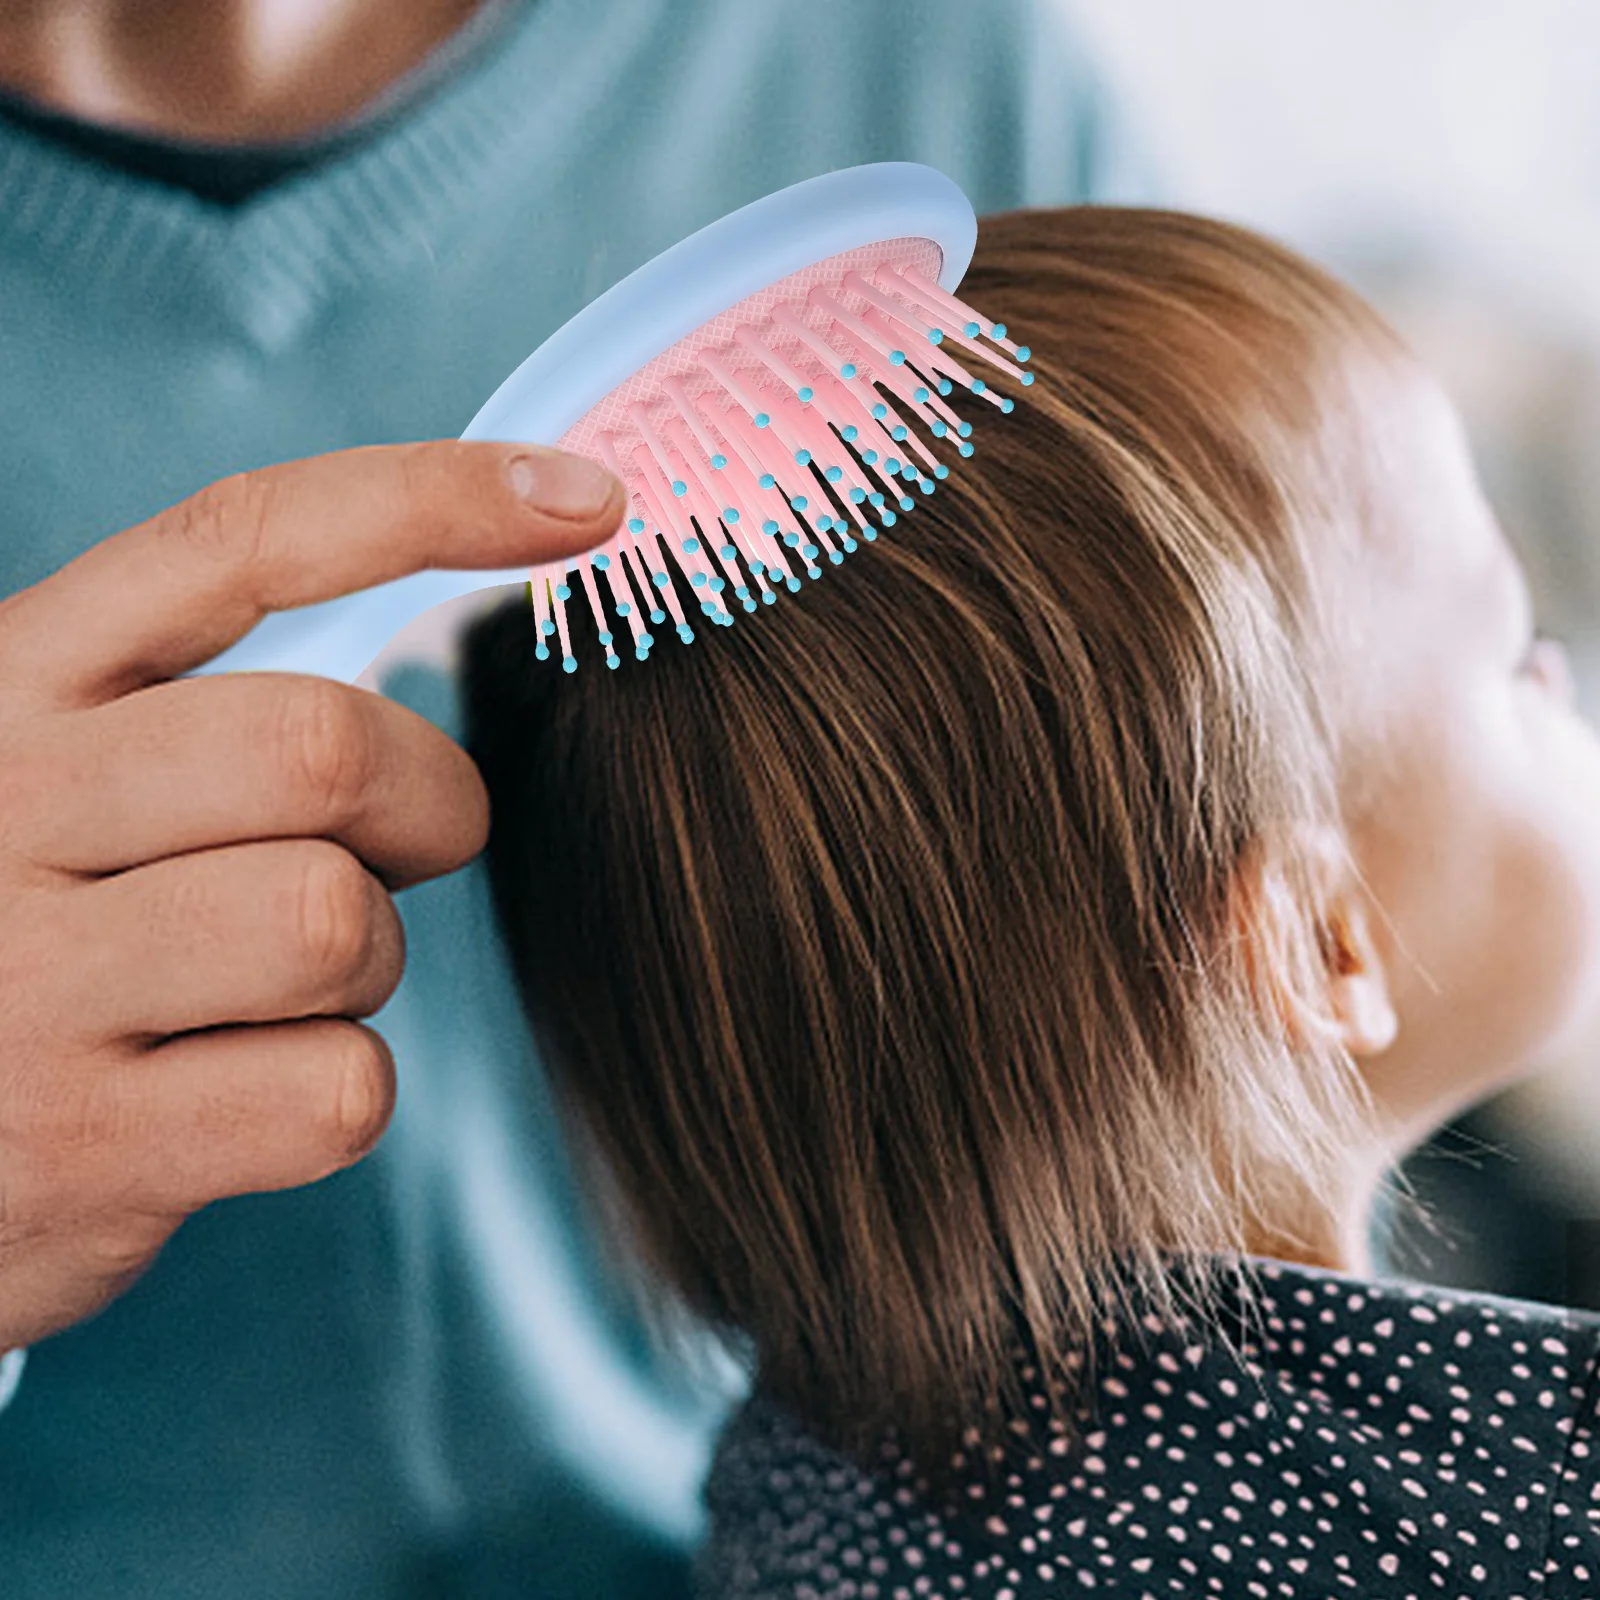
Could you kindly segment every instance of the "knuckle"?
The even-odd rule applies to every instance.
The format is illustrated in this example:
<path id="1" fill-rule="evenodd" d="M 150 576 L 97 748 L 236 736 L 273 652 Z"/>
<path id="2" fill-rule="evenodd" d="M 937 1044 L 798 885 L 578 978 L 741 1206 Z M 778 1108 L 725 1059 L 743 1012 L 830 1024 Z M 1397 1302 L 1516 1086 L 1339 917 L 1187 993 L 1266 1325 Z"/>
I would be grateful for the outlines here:
<path id="1" fill-rule="evenodd" d="M 384 1041 L 374 1031 L 352 1023 L 339 1027 L 330 1077 L 331 1093 L 326 1115 L 328 1135 L 342 1161 L 354 1160 L 372 1147 L 387 1127 L 394 1106 L 396 1089 L 393 1059 Z"/>
<path id="2" fill-rule="evenodd" d="M 395 461 L 402 503 L 409 507 L 425 504 L 432 500 L 440 453 L 426 444 L 412 443 L 396 447 Z"/>
<path id="3" fill-rule="evenodd" d="M 303 953 L 314 971 L 340 981 L 355 977 L 367 967 L 373 941 L 375 920 L 372 914 L 372 898 L 366 869 L 342 847 L 331 846 L 315 851 L 300 880 L 299 907 L 299 936 Z"/>
<path id="4" fill-rule="evenodd" d="M 293 782 L 313 796 L 322 813 L 338 823 L 346 820 L 357 809 L 370 782 L 375 763 L 370 727 L 354 697 L 330 681 L 307 678 L 281 698 L 279 740 Z"/>
<path id="5" fill-rule="evenodd" d="M 221 559 L 253 567 L 259 563 L 266 550 L 272 519 L 271 512 L 272 492 L 269 478 L 259 474 L 237 473 L 210 483 L 175 507 L 161 526 L 184 546 L 186 554 L 207 559 Z"/>
<path id="6" fill-rule="evenodd" d="M 95 1277 L 123 1283 L 140 1276 L 171 1235 L 172 1224 L 168 1219 L 129 1212 L 104 1221 L 88 1235 L 84 1243 Z"/>

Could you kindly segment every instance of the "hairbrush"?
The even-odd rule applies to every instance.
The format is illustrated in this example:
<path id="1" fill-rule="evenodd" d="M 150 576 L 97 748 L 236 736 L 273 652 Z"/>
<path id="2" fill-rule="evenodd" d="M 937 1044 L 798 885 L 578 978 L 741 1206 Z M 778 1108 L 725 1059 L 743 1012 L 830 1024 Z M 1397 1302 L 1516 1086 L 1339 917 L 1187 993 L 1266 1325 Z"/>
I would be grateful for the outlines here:
<path id="1" fill-rule="evenodd" d="M 694 640 L 685 600 L 713 624 L 732 625 L 731 601 L 750 613 L 874 539 L 949 474 L 934 445 L 970 457 L 972 428 L 945 401 L 958 385 L 1008 413 L 1014 405 L 957 355 L 1030 384 L 1029 350 L 955 296 L 976 242 L 976 215 L 959 186 L 933 168 L 896 161 L 849 168 L 799 183 L 728 214 L 653 259 L 576 314 L 511 373 L 472 420 L 462 438 L 549 444 L 602 462 L 626 484 L 629 509 L 613 536 L 595 551 L 529 569 L 425 571 L 313 606 L 273 614 L 200 671 L 264 668 L 307 671 L 352 682 L 400 629 L 427 609 L 472 591 L 525 581 L 541 635 L 536 654 L 548 660 L 553 639 L 567 672 L 577 668 L 570 608 L 581 590 L 608 667 L 619 666 L 616 633 L 624 622 L 641 661 L 669 619 L 684 642 Z"/>

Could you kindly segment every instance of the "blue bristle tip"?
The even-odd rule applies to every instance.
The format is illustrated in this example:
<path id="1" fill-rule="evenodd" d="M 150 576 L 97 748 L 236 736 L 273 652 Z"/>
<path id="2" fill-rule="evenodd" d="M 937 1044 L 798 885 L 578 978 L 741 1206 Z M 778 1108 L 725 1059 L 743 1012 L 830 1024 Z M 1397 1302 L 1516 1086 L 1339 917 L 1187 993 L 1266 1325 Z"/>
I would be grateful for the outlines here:
<path id="1" fill-rule="evenodd" d="M 555 631 L 555 624 L 553 620 L 546 618 L 540 622 L 540 633 L 547 636 Z"/>
<path id="2" fill-rule="evenodd" d="M 1020 375 L 1020 381 L 1023 386 L 1031 386 L 1035 380 L 1035 374 L 1031 372 L 1026 372 Z"/>
<path id="3" fill-rule="evenodd" d="M 914 397 L 918 404 L 927 402 L 930 397 L 929 390 L 925 387 L 918 387 L 914 393 Z"/>
<path id="4" fill-rule="evenodd" d="M 766 568 L 763 562 L 757 560 L 749 563 L 750 568 L 752 575 L 758 578 L 765 572 Z"/>
<path id="5" fill-rule="evenodd" d="M 859 435 L 859 430 L 854 424 L 846 426 L 842 433 L 843 440 L 848 443 L 854 442 Z"/>
<path id="6" fill-rule="evenodd" d="M 666 587 L 670 581 L 667 573 L 663 571 L 655 574 L 653 580 L 657 587 Z"/>
<path id="7" fill-rule="evenodd" d="M 972 391 L 974 394 L 981 395 L 987 390 L 987 384 L 982 378 L 973 380 Z"/>
<path id="8" fill-rule="evenodd" d="M 594 567 L 604 571 L 610 567 L 610 557 L 602 552 L 594 555 L 592 559 Z"/>
<path id="9" fill-rule="evenodd" d="M 884 503 L 884 496 L 880 493 L 873 493 L 867 497 L 871 504 L 875 507 L 881 508 Z"/>
<path id="10" fill-rule="evenodd" d="M 737 508 L 729 507 L 724 509 L 722 515 L 725 522 L 731 525 L 735 525 L 739 522 L 741 514 Z"/>
<path id="11" fill-rule="evenodd" d="M 941 396 L 949 396 L 953 391 L 953 385 L 948 379 L 941 379 L 938 384 L 938 389 Z"/>
<path id="12" fill-rule="evenodd" d="M 797 464 L 804 466 L 809 465 L 812 459 L 811 453 L 808 450 L 802 449 L 796 452 L 795 457 Z"/>
<path id="13" fill-rule="evenodd" d="M 759 486 L 764 490 L 769 490 L 775 487 L 775 477 L 770 473 L 764 473 L 759 481 Z"/>
<path id="14" fill-rule="evenodd" d="M 563 602 L 571 598 L 571 592 L 570 587 L 563 583 L 557 586 L 555 590 L 555 595 L 557 599 Z"/>
<path id="15" fill-rule="evenodd" d="M 775 591 L 768 589 L 763 592 L 762 601 L 765 605 L 775 603 L 776 595 Z"/>
<path id="16" fill-rule="evenodd" d="M 894 526 L 898 519 L 896 513 L 891 510 L 884 510 L 881 514 L 883 524 L 886 528 Z"/>
<path id="17" fill-rule="evenodd" d="M 860 505 L 866 498 L 866 491 L 859 487 L 855 487 L 850 490 L 849 497 L 852 503 Z"/>
<path id="18" fill-rule="evenodd" d="M 843 475 L 842 469 L 835 465 L 828 468 L 825 473 L 827 481 L 836 483 L 842 480 Z"/>
<path id="19" fill-rule="evenodd" d="M 743 604 L 746 612 L 754 612 L 757 608 L 757 604 L 753 599 L 745 598 Z"/>
<path id="20" fill-rule="evenodd" d="M 945 437 L 948 431 L 946 424 L 942 421 L 935 421 L 932 425 L 931 430 L 934 436 L 940 438 Z"/>
<path id="21" fill-rule="evenodd" d="M 863 452 L 862 458 L 865 464 L 872 465 L 876 463 L 879 459 L 878 454 L 875 450 L 868 449 Z"/>
<path id="22" fill-rule="evenodd" d="M 719 576 L 713 576 L 709 581 L 709 587 L 712 592 L 716 593 L 722 591 L 726 586 L 726 580 Z"/>
<path id="23" fill-rule="evenodd" d="M 791 576 L 787 581 L 787 587 L 792 592 L 798 592 L 801 587 L 799 580 Z"/>
<path id="24" fill-rule="evenodd" d="M 692 554 L 698 553 L 700 547 L 698 539 L 692 537 L 685 539 L 682 543 L 682 548 L 685 553 Z"/>
<path id="25" fill-rule="evenodd" d="M 847 380 L 852 379 L 857 375 L 857 366 L 853 363 L 846 363 L 840 369 L 841 377 Z"/>
<path id="26" fill-rule="evenodd" d="M 729 544 L 722 547 L 719 553 L 722 560 L 729 561 L 736 559 L 738 553 L 737 548 L 733 545 Z"/>
<path id="27" fill-rule="evenodd" d="M 718 453 L 711 457 L 711 465 L 714 470 L 721 470 L 726 467 L 727 459 L 724 454 Z"/>
<path id="28" fill-rule="evenodd" d="M 613 641 L 613 635 L 609 632 L 603 632 L 598 635 L 599 642 L 604 645 L 610 645 Z"/>
<path id="29" fill-rule="evenodd" d="M 808 385 L 799 389 L 797 392 L 798 399 L 803 403 L 807 403 L 812 400 L 814 392 Z"/>
<path id="30" fill-rule="evenodd" d="M 928 338 L 930 343 L 936 346 L 942 343 L 944 335 L 937 327 L 929 330 Z"/>
<path id="31" fill-rule="evenodd" d="M 769 414 L 762 412 L 756 415 L 753 420 L 755 425 L 758 429 L 768 427 L 770 420 Z"/>
<path id="32" fill-rule="evenodd" d="M 630 531 L 636 534 L 642 534 L 645 530 L 645 524 L 643 520 L 636 517 L 630 519 L 627 525 Z"/>
<path id="33" fill-rule="evenodd" d="M 645 661 L 648 657 L 648 649 L 641 647 L 636 649 L 636 659 L 640 661 Z"/>
<path id="34" fill-rule="evenodd" d="M 1016 357 L 1019 362 L 1027 362 L 1031 357 L 1031 347 L 1024 345 L 1017 348 Z"/>
<path id="35" fill-rule="evenodd" d="M 802 495 L 793 499 L 791 503 L 792 507 L 797 511 L 802 512 L 806 510 L 809 504 L 807 497 Z"/>
<path id="36" fill-rule="evenodd" d="M 965 458 L 969 458 L 975 453 L 972 445 L 963 441 L 959 447 L 961 455 Z"/>
<path id="37" fill-rule="evenodd" d="M 650 614 L 650 620 L 654 623 L 659 624 L 666 620 L 666 613 L 658 608 L 654 608 Z"/>
<path id="38" fill-rule="evenodd" d="M 877 420 L 881 420 L 887 416 L 887 407 L 884 403 L 880 402 L 872 407 L 871 415 Z"/>
<path id="39" fill-rule="evenodd" d="M 993 326 L 992 333 L 992 337 L 996 339 L 1002 339 L 1006 337 L 1007 330 L 1005 324 L 997 322 Z"/>
<path id="40" fill-rule="evenodd" d="M 892 431 L 891 436 L 898 442 L 903 441 L 907 436 L 907 428 L 903 425 L 897 425 Z"/>
<path id="41" fill-rule="evenodd" d="M 941 463 L 934 467 L 934 476 L 941 481 L 948 477 L 949 469 L 945 464 Z"/>
<path id="42" fill-rule="evenodd" d="M 1008 398 L 1002 399 L 1000 408 L 1003 414 L 1008 414 L 1014 410 L 1014 401 Z"/>
<path id="43" fill-rule="evenodd" d="M 769 536 L 774 535 L 779 531 L 779 525 L 775 520 L 769 519 L 763 523 L 762 530 L 764 534 Z"/>
<path id="44" fill-rule="evenodd" d="M 905 363 L 906 359 L 905 353 L 900 350 L 893 350 L 890 354 L 890 358 L 891 364 L 897 365 L 901 365 Z"/>
<path id="45" fill-rule="evenodd" d="M 855 539 L 850 537 L 846 537 L 843 542 L 846 553 L 853 552 L 857 547 L 857 543 Z"/>
<path id="46" fill-rule="evenodd" d="M 697 588 L 702 587 L 706 584 L 707 580 L 706 574 L 702 573 L 697 573 L 692 575 L 691 580 L 691 585 Z"/>
<path id="47" fill-rule="evenodd" d="M 908 512 L 914 509 L 915 503 L 913 499 L 909 496 L 901 496 L 899 499 L 899 504 L 902 511 Z"/>
<path id="48" fill-rule="evenodd" d="M 615 669 L 619 664 L 619 657 L 614 653 L 609 653 L 606 658 L 606 663 L 609 669 Z"/>
<path id="49" fill-rule="evenodd" d="M 785 545 L 792 548 L 797 546 L 799 542 L 799 535 L 792 531 L 783 535 L 783 541 Z"/>
<path id="50" fill-rule="evenodd" d="M 683 497 L 687 492 L 687 485 L 682 479 L 674 479 L 671 485 L 673 494 L 677 497 Z"/>
<path id="51" fill-rule="evenodd" d="M 575 658 L 569 655 L 563 658 L 563 667 L 566 672 L 570 673 L 575 671 L 577 667 L 577 662 Z"/>
<path id="52" fill-rule="evenodd" d="M 862 538 L 868 542 L 874 542 L 877 536 L 876 530 L 869 526 L 863 529 Z"/>
<path id="53" fill-rule="evenodd" d="M 640 634 L 638 641 L 639 646 L 646 650 L 654 643 L 654 637 L 646 631 Z"/>
<path id="54" fill-rule="evenodd" d="M 891 475 L 897 475 L 901 470 L 901 464 L 898 458 L 891 456 L 886 459 L 884 464 L 886 471 Z"/>
<path id="55" fill-rule="evenodd" d="M 550 654 L 548 647 L 541 643 L 536 646 L 536 658 L 540 660 L 548 659 Z"/>
<path id="56" fill-rule="evenodd" d="M 959 424 L 958 432 L 962 438 L 969 438 L 973 430 L 970 423 L 964 421 Z"/>
<path id="57" fill-rule="evenodd" d="M 963 331 L 966 337 L 971 338 L 976 338 L 981 332 L 981 327 L 976 321 L 967 323 Z"/>
<path id="58" fill-rule="evenodd" d="M 631 613 L 632 606 L 629 602 L 624 601 L 617 604 L 617 611 L 619 615 L 624 618 L 628 617 Z"/>

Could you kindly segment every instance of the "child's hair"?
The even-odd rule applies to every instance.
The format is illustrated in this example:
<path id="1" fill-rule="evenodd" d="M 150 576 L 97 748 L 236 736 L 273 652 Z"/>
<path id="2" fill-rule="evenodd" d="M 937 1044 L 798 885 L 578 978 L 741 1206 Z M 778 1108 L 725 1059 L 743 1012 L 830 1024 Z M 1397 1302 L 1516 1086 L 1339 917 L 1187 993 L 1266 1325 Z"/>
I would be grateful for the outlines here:
<path id="1" fill-rule="evenodd" d="M 492 796 L 488 871 L 528 1017 L 555 1083 L 601 1157 L 611 1215 L 659 1285 L 754 1354 L 764 1387 L 828 1442 L 864 1458 L 889 1431 L 933 1471 L 967 1428 L 1017 1400 L 1009 1352 L 1025 1341 L 1070 1397 L 1096 1322 L 1136 1290 L 1180 1316 L 1171 1259 L 1249 1251 L 1257 1238 L 1324 1237 L 1373 1113 L 1352 1059 L 1330 1042 L 1293 1037 L 1264 993 L 1238 913 L 1246 866 L 1273 850 L 1301 917 L 1279 955 L 1298 982 L 1321 970 L 1320 878 L 1295 844 L 1297 822 L 1343 826 L 1366 730 L 1344 685 L 1327 553 L 1360 551 L 1371 519 L 1358 376 L 1403 348 L 1359 298 L 1287 251 L 1241 229 L 1173 212 L 1080 206 L 987 217 L 963 292 L 1032 346 L 1037 382 L 1004 420 L 969 406 L 977 450 L 900 526 L 770 611 L 616 673 L 563 674 L 535 661 L 535 618 L 524 597 L 479 620 L 465 641 L 465 738 Z"/>

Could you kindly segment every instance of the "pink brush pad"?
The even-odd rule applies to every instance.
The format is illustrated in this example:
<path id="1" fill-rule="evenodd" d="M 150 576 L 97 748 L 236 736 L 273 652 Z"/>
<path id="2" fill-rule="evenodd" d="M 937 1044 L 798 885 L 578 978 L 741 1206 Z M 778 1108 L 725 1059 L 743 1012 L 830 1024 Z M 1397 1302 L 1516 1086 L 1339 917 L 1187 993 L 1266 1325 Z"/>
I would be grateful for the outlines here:
<path id="1" fill-rule="evenodd" d="M 716 351 L 727 367 L 767 379 L 766 367 L 735 341 L 734 330 L 741 326 L 765 324 L 780 305 L 821 334 L 830 327 L 830 314 L 807 305 L 808 294 L 823 288 L 849 310 L 858 310 L 867 303 L 842 282 L 851 270 L 870 277 L 875 267 L 913 268 L 935 282 L 942 267 L 942 250 L 927 238 L 902 238 L 851 250 L 806 267 L 734 305 L 665 350 L 602 399 L 562 435 L 557 447 L 602 460 L 597 440 L 602 433 L 614 434 L 622 458 L 628 459 L 639 434 L 628 414 L 631 405 L 663 403 L 667 415 L 674 414 L 661 389 L 662 380 L 680 376 L 692 398 L 723 387 L 699 365 L 705 352 Z M 776 348 L 794 348 L 796 338 L 779 326 L 769 331 L 768 340 Z M 870 350 L 852 356 L 867 382 L 875 376 Z"/>

